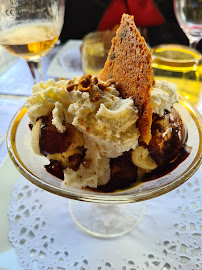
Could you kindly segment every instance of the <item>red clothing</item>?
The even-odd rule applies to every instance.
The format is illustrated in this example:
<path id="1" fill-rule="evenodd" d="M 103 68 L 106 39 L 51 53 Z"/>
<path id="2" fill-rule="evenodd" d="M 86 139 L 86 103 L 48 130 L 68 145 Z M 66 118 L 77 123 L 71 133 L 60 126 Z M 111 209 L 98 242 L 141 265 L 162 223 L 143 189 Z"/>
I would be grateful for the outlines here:
<path id="1" fill-rule="evenodd" d="M 112 0 L 112 1 L 109 7 L 105 13 L 99 25 L 98 30 L 101 31 L 109 29 L 111 29 L 116 25 L 120 23 L 121 17 L 123 13 L 127 13 L 131 15 L 134 15 L 134 20 L 137 27 L 153 26 L 165 23 L 165 21 L 163 17 L 154 4 L 152 0 L 128 0 L 127 3 L 127 8 L 123 0 Z"/>

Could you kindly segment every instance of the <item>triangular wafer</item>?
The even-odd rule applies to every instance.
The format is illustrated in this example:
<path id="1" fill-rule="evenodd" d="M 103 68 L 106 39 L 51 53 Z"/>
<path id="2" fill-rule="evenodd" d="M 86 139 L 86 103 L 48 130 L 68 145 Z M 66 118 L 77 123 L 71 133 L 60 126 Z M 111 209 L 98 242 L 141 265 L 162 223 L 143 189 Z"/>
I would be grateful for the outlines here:
<path id="1" fill-rule="evenodd" d="M 134 22 L 133 16 L 123 14 L 120 26 L 117 30 L 116 36 L 112 41 L 112 45 L 106 62 L 104 68 L 100 73 L 99 78 L 104 81 L 113 78 L 118 84 L 120 93 L 123 98 L 132 97 L 135 105 L 138 108 L 139 112 L 138 126 L 143 140 L 148 144 L 151 138 L 152 109 L 151 106 L 151 96 L 150 91 L 154 81 L 153 72 L 151 65 L 151 55 L 144 39 L 140 34 Z"/>

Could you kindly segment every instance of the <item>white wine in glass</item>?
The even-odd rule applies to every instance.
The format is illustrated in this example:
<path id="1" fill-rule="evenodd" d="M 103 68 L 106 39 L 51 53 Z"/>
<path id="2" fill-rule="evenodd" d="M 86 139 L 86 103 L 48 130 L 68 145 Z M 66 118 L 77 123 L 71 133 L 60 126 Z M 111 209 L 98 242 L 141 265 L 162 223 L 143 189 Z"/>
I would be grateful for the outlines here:
<path id="1" fill-rule="evenodd" d="M 174 3 L 174 12 L 180 26 L 188 38 L 189 40 L 190 47 L 195 48 L 202 37 L 202 0 L 174 0 L 173 5 Z"/>
<path id="2" fill-rule="evenodd" d="M 0 44 L 10 52 L 15 55 L 26 60 L 29 66 L 35 83 L 37 82 L 37 79 L 42 79 L 41 67 L 40 62 L 42 57 L 48 53 L 52 49 L 59 37 L 63 25 L 64 13 L 64 0 L 0 0 Z"/>

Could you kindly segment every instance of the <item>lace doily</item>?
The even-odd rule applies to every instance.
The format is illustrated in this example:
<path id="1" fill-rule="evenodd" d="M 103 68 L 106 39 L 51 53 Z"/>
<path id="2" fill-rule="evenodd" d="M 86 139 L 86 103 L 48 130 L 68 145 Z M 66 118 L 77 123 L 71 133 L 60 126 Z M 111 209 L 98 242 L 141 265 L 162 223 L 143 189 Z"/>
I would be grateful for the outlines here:
<path id="1" fill-rule="evenodd" d="M 179 188 L 169 193 L 157 198 L 147 201 L 147 209 L 145 214 L 140 223 L 129 233 L 121 237 L 109 239 L 100 239 L 87 234 L 78 228 L 74 223 L 68 211 L 68 199 L 57 196 L 40 189 L 21 177 L 14 188 L 13 195 L 8 212 L 10 224 L 10 229 L 9 238 L 15 249 L 20 264 L 24 269 L 83 270 L 172 270 L 178 269 L 189 270 L 202 270 L 202 204 L 201 200 L 202 188 L 200 181 L 200 171 Z"/>

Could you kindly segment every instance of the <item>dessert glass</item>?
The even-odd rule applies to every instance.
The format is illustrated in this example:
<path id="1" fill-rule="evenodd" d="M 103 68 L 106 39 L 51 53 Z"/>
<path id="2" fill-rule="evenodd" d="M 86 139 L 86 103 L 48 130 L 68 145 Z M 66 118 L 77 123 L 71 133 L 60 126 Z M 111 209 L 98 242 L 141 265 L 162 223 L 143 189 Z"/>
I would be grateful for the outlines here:
<path id="1" fill-rule="evenodd" d="M 47 172 L 43 166 L 50 162 L 44 157 L 35 154 L 31 145 L 31 133 L 29 129 L 29 120 L 26 107 L 24 105 L 16 114 L 10 124 L 7 135 L 7 146 L 10 157 L 16 167 L 25 178 L 41 188 L 57 195 L 71 199 L 69 205 L 71 214 L 74 222 L 87 232 L 100 237 L 111 237 L 123 234 L 131 230 L 142 218 L 145 210 L 145 204 L 142 202 L 162 195 L 178 187 L 190 178 L 198 169 L 202 161 L 202 122 L 201 115 L 193 105 L 187 100 L 180 95 L 180 103 L 174 105 L 181 115 L 188 130 L 188 136 L 187 145 L 191 148 L 191 152 L 187 158 L 172 171 L 165 175 L 154 180 L 140 183 L 129 189 L 119 191 L 111 193 L 104 193 L 93 191 L 86 189 L 80 189 L 69 186 L 68 190 L 61 188 L 61 180 Z"/>

